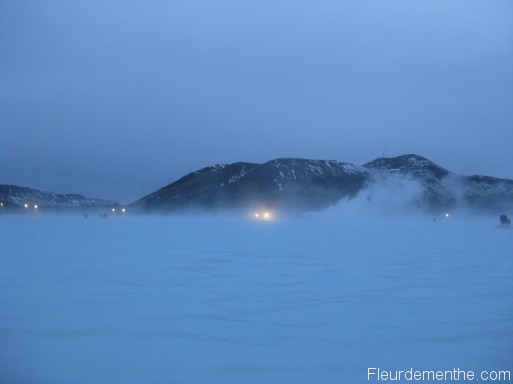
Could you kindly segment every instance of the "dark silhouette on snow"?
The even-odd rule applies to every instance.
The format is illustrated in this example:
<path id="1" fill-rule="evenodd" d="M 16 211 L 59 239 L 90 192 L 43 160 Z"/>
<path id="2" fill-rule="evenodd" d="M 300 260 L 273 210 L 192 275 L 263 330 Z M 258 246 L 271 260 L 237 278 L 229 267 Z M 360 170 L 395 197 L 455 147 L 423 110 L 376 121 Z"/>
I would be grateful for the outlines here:
<path id="1" fill-rule="evenodd" d="M 500 223 L 498 227 L 503 228 L 511 228 L 511 220 L 504 214 L 500 216 Z"/>

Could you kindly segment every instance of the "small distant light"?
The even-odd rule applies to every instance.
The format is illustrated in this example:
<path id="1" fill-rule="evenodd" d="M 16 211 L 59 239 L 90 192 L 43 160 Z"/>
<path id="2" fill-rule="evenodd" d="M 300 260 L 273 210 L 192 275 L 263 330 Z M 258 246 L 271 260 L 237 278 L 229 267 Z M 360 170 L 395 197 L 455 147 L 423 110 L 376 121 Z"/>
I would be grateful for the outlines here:
<path id="1" fill-rule="evenodd" d="M 34 206 L 35 209 L 38 209 L 38 205 L 36 203 Z"/>
<path id="2" fill-rule="evenodd" d="M 3 207 L 3 202 L 0 202 L 0 207 Z"/>
<path id="3" fill-rule="evenodd" d="M 112 212 L 115 212 L 117 210 L 114 208 L 112 208 Z"/>
<path id="4" fill-rule="evenodd" d="M 126 211 L 126 209 L 124 208 L 122 208 L 122 212 L 125 213 Z"/>
<path id="5" fill-rule="evenodd" d="M 28 208 L 29 206 L 26 202 L 24 205 L 25 208 Z"/>
<path id="6" fill-rule="evenodd" d="M 449 213 L 445 213 L 445 217 L 448 218 L 450 216 Z"/>
<path id="7" fill-rule="evenodd" d="M 253 216 L 256 220 L 266 220 L 264 221 L 272 220 L 273 218 L 273 212 L 271 211 L 258 211 L 254 213 Z"/>

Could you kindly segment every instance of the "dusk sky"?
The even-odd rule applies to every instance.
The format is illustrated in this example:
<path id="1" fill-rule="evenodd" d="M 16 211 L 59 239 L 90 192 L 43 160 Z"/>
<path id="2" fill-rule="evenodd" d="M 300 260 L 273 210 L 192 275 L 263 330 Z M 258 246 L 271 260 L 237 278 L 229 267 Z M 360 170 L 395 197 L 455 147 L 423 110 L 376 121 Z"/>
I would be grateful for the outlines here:
<path id="1" fill-rule="evenodd" d="M 412 153 L 423 155 L 449 170 L 464 174 L 482 174 L 513 179 L 513 1 L 431 0 L 275 1 L 147 1 L 82 0 L 68 1 L 0 1 L 0 183 L 28 186 L 59 193 L 77 193 L 129 203 L 203 166 L 240 161 L 262 162 L 281 157 L 330 159 L 363 164 L 383 154 L 390 156 Z"/>

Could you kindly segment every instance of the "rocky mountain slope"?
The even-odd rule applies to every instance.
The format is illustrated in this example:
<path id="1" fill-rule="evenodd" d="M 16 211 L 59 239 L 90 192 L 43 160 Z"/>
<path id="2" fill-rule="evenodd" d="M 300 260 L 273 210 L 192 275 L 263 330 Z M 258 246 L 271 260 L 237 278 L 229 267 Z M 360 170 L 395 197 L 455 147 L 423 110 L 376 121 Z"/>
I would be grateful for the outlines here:
<path id="1" fill-rule="evenodd" d="M 379 196 L 394 194 L 394 201 L 400 200 L 405 207 L 429 211 L 439 211 L 458 208 L 486 210 L 497 213 L 513 211 L 513 180 L 476 175 L 466 176 L 455 174 L 421 156 L 411 154 L 392 158 L 379 158 L 361 166 L 332 160 L 313 160 L 293 158 L 281 158 L 261 164 L 240 162 L 207 167 L 191 173 L 172 183 L 130 204 L 130 210 L 137 212 L 167 212 L 268 209 L 284 212 L 298 212 L 319 211 L 336 204 L 343 199 L 350 199 L 359 196 L 368 201 L 375 201 L 386 205 L 386 201 Z M 0 204 L 3 211 L 31 209 L 48 210 L 105 210 L 120 205 L 112 201 L 88 198 L 77 194 L 62 195 L 31 188 L 0 184 Z"/>
<path id="2" fill-rule="evenodd" d="M 153 210 L 226 209 L 233 209 L 264 206 L 272 208 L 291 211 L 320 210 L 337 203 L 341 198 L 355 196 L 368 179 L 367 172 L 365 168 L 335 161 L 295 159 L 276 159 L 263 164 L 245 163 L 238 163 L 208 167 L 192 173 L 134 203 L 133 207 L 149 210 Z"/>
<path id="3" fill-rule="evenodd" d="M 82 209 L 90 210 L 95 209 L 104 209 L 110 207 L 117 206 L 118 204 L 108 200 L 88 198 L 77 194 L 69 194 L 63 195 L 50 192 L 46 192 L 32 188 L 9 185 L 0 185 L 0 202 L 3 208 L 7 210 L 38 209 L 44 210 L 47 209 L 55 210 Z"/>
<path id="4" fill-rule="evenodd" d="M 418 155 L 404 155 L 393 158 L 380 158 L 361 166 L 335 161 L 298 159 L 288 158 L 272 160 L 263 164 L 247 163 L 237 163 L 211 166 L 192 173 L 146 196 L 132 204 L 132 207 L 144 211 L 171 211 L 233 209 L 263 207 L 288 211 L 304 212 L 321 210 L 338 203 L 341 199 L 354 197 L 361 192 L 384 184 L 405 183 L 413 183 L 418 186 L 419 192 L 413 196 L 403 196 L 408 204 L 428 211 L 466 207 L 494 210 L 513 206 L 513 181 L 483 176 L 463 176 L 455 174 Z"/>
<path id="5" fill-rule="evenodd" d="M 395 180 L 395 182 L 414 182 L 420 186 L 420 191 L 416 196 L 412 196 L 412 204 L 419 208 L 431 211 L 461 208 L 485 210 L 493 211 L 513 208 L 513 180 L 503 179 L 478 175 L 468 176 L 458 175 L 447 170 L 421 156 L 415 155 L 405 155 L 393 158 L 379 158 L 363 166 L 372 171 L 371 180 L 375 183 L 381 180 Z"/>

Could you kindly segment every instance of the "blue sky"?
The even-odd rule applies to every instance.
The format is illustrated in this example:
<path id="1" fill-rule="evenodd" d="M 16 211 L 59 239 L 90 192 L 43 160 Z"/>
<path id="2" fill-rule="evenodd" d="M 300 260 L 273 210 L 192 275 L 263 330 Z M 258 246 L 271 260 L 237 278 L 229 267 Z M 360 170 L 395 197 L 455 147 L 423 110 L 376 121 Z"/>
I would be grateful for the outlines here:
<path id="1" fill-rule="evenodd" d="M 338 160 L 361 164 L 384 154 L 392 156 L 408 153 L 420 154 L 457 173 L 513 177 L 513 1 L 408 1 L 404 0 L 316 1 L 226 1 L 148 1 L 136 0 L 16 1 L 0 0 L 0 132 L 2 140 L 0 182 L 34 187 L 60 193 L 76 193 L 130 202 L 167 184 L 189 172 L 210 164 L 240 161 L 261 162 L 280 157 L 296 157 Z"/>

